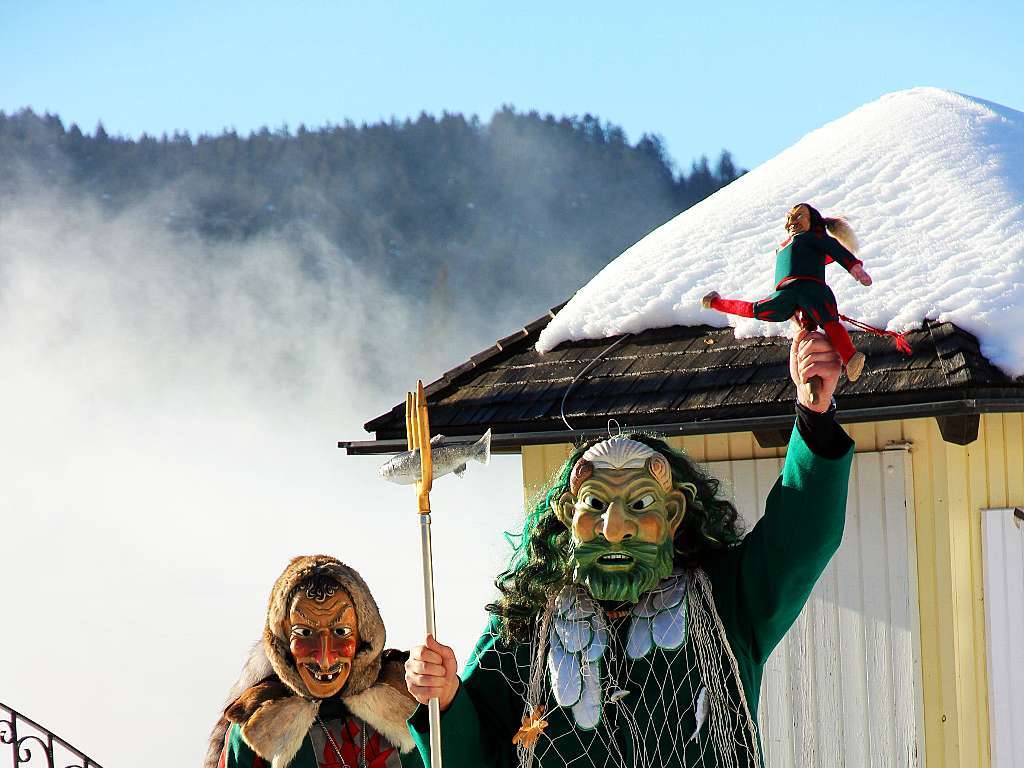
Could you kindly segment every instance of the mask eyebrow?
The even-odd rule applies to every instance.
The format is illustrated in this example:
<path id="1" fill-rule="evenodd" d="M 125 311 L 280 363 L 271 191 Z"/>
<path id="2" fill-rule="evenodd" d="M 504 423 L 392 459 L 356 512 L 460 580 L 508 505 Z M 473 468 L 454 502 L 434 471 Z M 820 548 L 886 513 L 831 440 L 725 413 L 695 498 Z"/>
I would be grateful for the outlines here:
<path id="1" fill-rule="evenodd" d="M 338 623 L 350 609 L 354 614 L 354 606 L 351 604 L 343 604 L 327 624 L 332 625 Z M 355 618 L 353 614 L 353 622 Z"/>
<path id="2" fill-rule="evenodd" d="M 317 620 L 313 619 L 304 613 L 298 606 L 295 606 L 291 609 L 301 617 L 314 628 L 320 628 L 321 626 Z"/>

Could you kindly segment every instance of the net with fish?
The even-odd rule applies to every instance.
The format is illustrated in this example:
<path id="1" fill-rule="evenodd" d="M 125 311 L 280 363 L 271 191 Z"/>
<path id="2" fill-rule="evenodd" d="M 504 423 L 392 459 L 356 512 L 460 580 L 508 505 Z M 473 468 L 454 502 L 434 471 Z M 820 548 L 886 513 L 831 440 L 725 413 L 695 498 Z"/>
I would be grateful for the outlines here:
<path id="1" fill-rule="evenodd" d="M 674 573 L 626 611 L 609 613 L 580 586 L 566 586 L 536 621 L 531 641 L 510 646 L 496 640 L 478 660 L 479 671 L 499 674 L 523 706 L 523 728 L 516 740 L 520 767 L 622 768 L 688 768 L 761 766 L 755 727 L 743 695 L 738 670 L 713 603 L 707 575 L 698 570 Z"/>

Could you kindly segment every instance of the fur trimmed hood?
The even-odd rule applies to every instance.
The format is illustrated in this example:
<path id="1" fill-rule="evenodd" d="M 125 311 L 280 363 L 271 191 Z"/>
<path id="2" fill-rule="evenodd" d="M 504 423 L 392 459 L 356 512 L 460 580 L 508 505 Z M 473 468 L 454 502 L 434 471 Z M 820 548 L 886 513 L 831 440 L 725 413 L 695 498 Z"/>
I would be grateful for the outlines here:
<path id="1" fill-rule="evenodd" d="M 320 708 L 321 700 L 312 697 L 303 683 L 290 654 L 288 638 L 281 634 L 293 590 L 308 577 L 318 573 L 336 580 L 349 594 L 354 602 L 361 641 L 349 678 L 338 697 L 350 712 L 386 738 L 403 752 L 410 752 L 415 746 L 405 723 L 417 704 L 405 690 L 404 663 L 409 654 L 400 651 L 384 650 L 385 630 L 378 608 L 366 584 L 356 571 L 332 557 L 318 555 L 295 558 L 275 583 L 271 594 L 262 641 L 254 646 L 238 680 L 230 691 L 222 715 L 211 733 L 204 768 L 216 768 L 231 723 L 239 723 L 244 741 L 274 768 L 285 768 L 297 754 Z"/>
<path id="2" fill-rule="evenodd" d="M 265 653 L 278 678 L 297 694 L 308 699 L 314 698 L 301 679 L 289 649 L 289 638 L 283 630 L 291 599 L 298 585 L 311 576 L 318 574 L 326 576 L 339 583 L 351 597 L 354 603 L 361 643 L 352 662 L 350 674 L 341 692 L 342 697 L 355 695 L 365 690 L 376 681 L 380 673 L 381 655 L 385 645 L 386 633 L 377 605 L 362 577 L 353 569 L 334 558 L 324 555 L 298 557 L 293 560 L 275 583 L 270 597 L 263 639 Z"/>

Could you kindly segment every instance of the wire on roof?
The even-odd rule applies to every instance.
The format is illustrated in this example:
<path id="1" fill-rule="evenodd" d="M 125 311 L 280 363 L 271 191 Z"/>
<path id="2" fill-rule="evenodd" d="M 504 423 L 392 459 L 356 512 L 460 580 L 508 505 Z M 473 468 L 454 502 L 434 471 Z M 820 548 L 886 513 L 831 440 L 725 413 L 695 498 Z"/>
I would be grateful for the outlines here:
<path id="1" fill-rule="evenodd" d="M 573 379 L 563 396 L 560 406 L 560 416 L 567 429 L 571 431 L 575 431 L 568 421 L 565 414 L 565 405 L 568 397 L 573 388 L 581 377 L 588 372 L 591 368 L 620 343 L 634 334 L 626 333 L 610 345 L 586 365 Z"/>

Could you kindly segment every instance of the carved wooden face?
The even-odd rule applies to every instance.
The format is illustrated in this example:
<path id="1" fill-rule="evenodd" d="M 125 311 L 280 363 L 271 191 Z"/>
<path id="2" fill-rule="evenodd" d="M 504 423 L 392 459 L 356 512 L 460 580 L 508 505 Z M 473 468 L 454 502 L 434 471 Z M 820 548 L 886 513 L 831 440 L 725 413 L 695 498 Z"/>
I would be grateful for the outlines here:
<path id="1" fill-rule="evenodd" d="M 317 698 L 328 698 L 340 692 L 348 679 L 359 642 L 356 612 L 350 595 L 339 587 L 336 592 L 311 596 L 303 589 L 293 598 L 286 621 L 291 650 L 299 675 L 312 695 Z"/>
<path id="2" fill-rule="evenodd" d="M 785 227 L 788 232 L 793 235 L 805 232 L 810 229 L 811 219 L 810 212 L 806 205 L 796 205 L 788 213 L 786 219 Z"/>
<path id="3" fill-rule="evenodd" d="M 632 469 L 611 469 L 597 468 L 580 484 L 576 496 L 567 491 L 556 503 L 556 514 L 572 532 L 574 576 L 576 581 L 587 586 L 593 596 L 601 600 L 636 602 L 642 594 L 670 575 L 673 565 L 673 537 L 685 513 L 687 497 L 677 488 L 666 488 L 646 467 Z"/>

